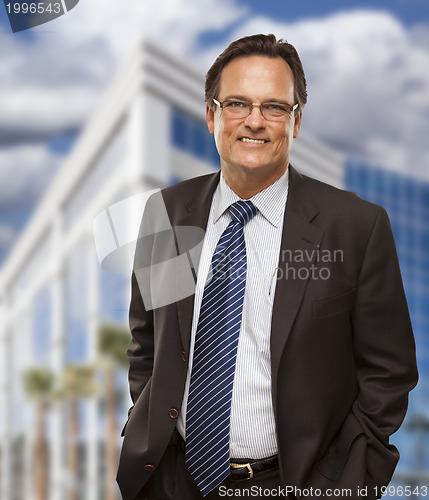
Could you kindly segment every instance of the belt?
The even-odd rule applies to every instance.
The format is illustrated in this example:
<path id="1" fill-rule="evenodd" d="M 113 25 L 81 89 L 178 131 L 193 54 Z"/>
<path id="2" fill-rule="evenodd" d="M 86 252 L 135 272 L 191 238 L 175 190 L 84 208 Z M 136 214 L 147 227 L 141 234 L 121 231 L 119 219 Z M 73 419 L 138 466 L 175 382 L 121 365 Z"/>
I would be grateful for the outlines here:
<path id="1" fill-rule="evenodd" d="M 230 475 L 227 479 L 239 480 L 252 479 L 255 474 L 275 468 L 278 464 L 278 455 L 258 460 L 243 460 L 241 459 L 238 461 L 243 463 L 234 462 L 230 461 Z"/>
<path id="2" fill-rule="evenodd" d="M 278 466 L 278 455 L 258 460 L 240 459 L 234 459 L 235 461 L 230 461 L 230 474 L 227 479 L 238 480 L 252 479 L 255 474 L 272 469 Z M 177 445 L 181 447 L 184 453 L 185 451 L 185 443 L 177 428 L 175 428 L 171 437 L 169 445 Z"/>

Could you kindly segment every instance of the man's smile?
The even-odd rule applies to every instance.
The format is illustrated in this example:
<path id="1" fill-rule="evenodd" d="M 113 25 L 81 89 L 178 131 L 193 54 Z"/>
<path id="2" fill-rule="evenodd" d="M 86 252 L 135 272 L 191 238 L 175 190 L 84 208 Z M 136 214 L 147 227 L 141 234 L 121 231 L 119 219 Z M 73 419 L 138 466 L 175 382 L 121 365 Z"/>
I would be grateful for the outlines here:
<path id="1" fill-rule="evenodd" d="M 241 142 L 250 143 L 263 144 L 270 141 L 268 141 L 264 139 L 255 139 L 247 137 L 242 137 L 239 139 Z"/>

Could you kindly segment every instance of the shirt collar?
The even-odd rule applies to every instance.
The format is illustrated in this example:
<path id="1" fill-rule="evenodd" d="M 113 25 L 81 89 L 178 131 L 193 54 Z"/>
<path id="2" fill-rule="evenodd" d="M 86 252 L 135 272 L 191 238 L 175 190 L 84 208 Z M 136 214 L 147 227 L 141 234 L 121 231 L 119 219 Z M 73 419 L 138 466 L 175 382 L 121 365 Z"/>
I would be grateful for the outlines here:
<path id="1" fill-rule="evenodd" d="M 288 193 L 289 179 L 289 172 L 288 168 L 281 177 L 269 186 L 255 195 L 250 199 L 262 216 L 268 220 L 273 226 L 278 227 L 281 221 L 283 215 Z M 221 173 L 219 185 L 216 193 L 214 211 L 214 223 L 216 223 L 229 206 L 237 201 L 242 199 L 229 187 Z"/>

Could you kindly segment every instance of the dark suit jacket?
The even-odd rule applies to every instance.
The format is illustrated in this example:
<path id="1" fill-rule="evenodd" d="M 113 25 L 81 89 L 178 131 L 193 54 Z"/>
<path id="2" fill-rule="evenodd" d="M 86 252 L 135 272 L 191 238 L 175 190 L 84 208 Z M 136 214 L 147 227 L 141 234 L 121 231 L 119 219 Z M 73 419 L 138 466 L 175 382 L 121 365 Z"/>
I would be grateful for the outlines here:
<path id="1" fill-rule="evenodd" d="M 273 307 L 271 337 L 272 394 L 277 429 L 280 471 L 283 484 L 300 488 L 351 488 L 355 499 L 357 486 L 386 485 L 390 480 L 399 456 L 395 447 L 389 444 L 389 436 L 398 429 L 406 412 L 409 392 L 417 382 L 415 346 L 393 238 L 387 215 L 383 208 L 365 201 L 357 196 L 304 176 L 290 167 L 290 183 L 281 246 L 278 279 Z M 163 455 L 176 423 L 177 413 L 181 406 L 186 378 L 194 295 L 151 311 L 146 311 L 136 278 L 133 273 L 130 318 L 132 342 L 128 352 L 130 365 L 129 382 L 134 406 L 128 418 L 118 474 L 118 480 L 124 500 L 132 500 L 148 479 Z M 162 196 L 173 227 L 188 226 L 206 227 L 213 194 L 218 183 L 219 173 L 188 180 L 164 190 Z M 165 253 L 166 242 L 154 235 L 150 245 L 137 244 L 135 267 L 141 266 Z M 145 263 L 139 261 L 143 254 Z"/>

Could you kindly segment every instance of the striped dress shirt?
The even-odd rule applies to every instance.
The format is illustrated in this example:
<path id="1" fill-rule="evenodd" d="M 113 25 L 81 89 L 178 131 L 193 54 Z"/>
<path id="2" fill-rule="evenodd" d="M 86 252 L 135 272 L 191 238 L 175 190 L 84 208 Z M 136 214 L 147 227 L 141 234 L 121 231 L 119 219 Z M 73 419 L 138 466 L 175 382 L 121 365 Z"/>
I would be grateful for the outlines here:
<path id="1" fill-rule="evenodd" d="M 288 169 L 279 179 L 250 199 L 258 210 L 258 214 L 243 227 L 247 254 L 247 272 L 243 311 L 238 348 L 231 409 L 230 452 L 231 458 L 263 458 L 277 454 L 276 432 L 271 393 L 271 369 L 270 340 L 272 309 L 276 280 L 276 271 L 279 259 L 284 212 L 288 193 Z M 187 379 L 183 401 L 177 425 L 179 432 L 185 440 L 186 412 L 192 366 L 195 337 L 204 288 L 211 262 L 218 240 L 230 221 L 229 206 L 241 198 L 229 187 L 221 174 L 219 184 L 213 197 L 199 265 L 195 296 Z"/>

